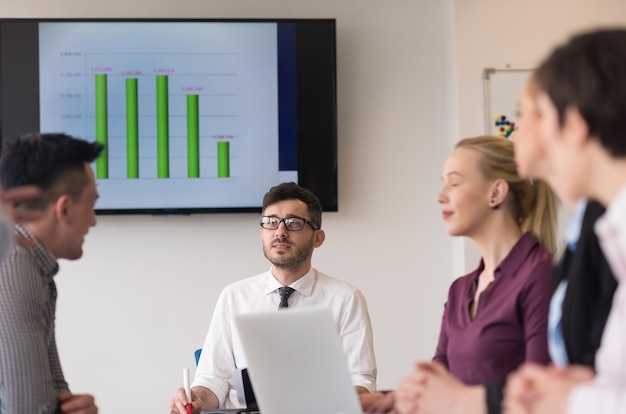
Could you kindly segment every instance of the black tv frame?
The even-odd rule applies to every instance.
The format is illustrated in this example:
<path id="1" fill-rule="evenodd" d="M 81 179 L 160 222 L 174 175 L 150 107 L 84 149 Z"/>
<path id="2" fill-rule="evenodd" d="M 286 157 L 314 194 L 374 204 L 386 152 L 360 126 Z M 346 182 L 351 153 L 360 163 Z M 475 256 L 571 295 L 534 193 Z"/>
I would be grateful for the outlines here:
<path id="1" fill-rule="evenodd" d="M 295 23 L 297 36 L 296 71 L 298 80 L 297 95 L 297 109 L 298 181 L 301 186 L 308 188 L 319 196 L 324 211 L 338 211 L 337 158 L 337 104 L 336 81 L 336 19 L 267 19 L 157 18 L 0 18 L 0 140 L 9 140 L 28 132 L 39 131 L 40 127 L 39 121 L 38 22 L 175 22 L 240 23 L 250 22 Z M 260 199 L 258 206 L 240 207 L 95 209 L 99 215 L 129 214 L 180 214 L 260 212 Z M 316 25 L 325 29 L 316 30 Z"/>

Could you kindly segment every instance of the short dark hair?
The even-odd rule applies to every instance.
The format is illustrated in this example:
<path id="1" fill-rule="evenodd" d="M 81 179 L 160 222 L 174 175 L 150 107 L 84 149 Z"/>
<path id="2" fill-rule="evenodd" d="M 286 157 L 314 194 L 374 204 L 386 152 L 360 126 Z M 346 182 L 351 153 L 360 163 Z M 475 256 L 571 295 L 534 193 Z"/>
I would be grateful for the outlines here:
<path id="1" fill-rule="evenodd" d="M 565 44 L 555 49 L 542 63 L 535 74 L 535 79 L 539 88 L 547 93 L 557 110 L 559 118 L 559 122 L 563 125 L 566 110 L 570 107 L 576 107 L 588 125 L 590 135 L 598 138 L 601 144 L 612 156 L 621 157 L 626 155 L 626 29 L 603 29 L 576 35 Z"/>
<path id="2" fill-rule="evenodd" d="M 294 182 L 286 182 L 273 187 L 266 193 L 263 199 L 263 205 L 262 209 L 264 213 L 267 207 L 281 201 L 294 199 L 302 201 L 307 205 L 310 216 L 310 220 L 320 228 L 322 224 L 322 207 L 319 198 L 311 191 L 298 185 Z"/>
<path id="3" fill-rule="evenodd" d="M 54 201 L 61 195 L 67 194 L 74 199 L 78 199 L 88 182 L 84 167 L 85 163 L 91 163 L 96 159 L 103 149 L 102 144 L 87 141 L 64 134 L 48 134 L 32 133 L 4 143 L 0 160 L 0 184 L 6 189 L 27 185 L 34 185 L 39 187 L 43 193 L 37 199 L 30 202 L 29 206 L 42 208 Z"/>

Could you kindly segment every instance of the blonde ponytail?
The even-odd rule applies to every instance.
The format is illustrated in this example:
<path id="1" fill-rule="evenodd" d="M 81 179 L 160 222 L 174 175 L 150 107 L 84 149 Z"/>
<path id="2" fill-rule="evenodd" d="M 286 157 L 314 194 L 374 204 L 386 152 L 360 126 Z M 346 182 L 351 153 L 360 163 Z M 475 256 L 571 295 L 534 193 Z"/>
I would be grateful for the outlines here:
<path id="1" fill-rule="evenodd" d="M 533 194 L 528 197 L 527 206 L 524 207 L 525 214 L 521 225 L 522 231 L 530 231 L 545 249 L 554 254 L 557 248 L 556 244 L 557 214 L 558 200 L 554 193 L 546 183 L 539 180 L 535 180 L 532 185 L 534 189 Z M 535 202 L 529 203 L 530 199 Z"/>
<path id="2" fill-rule="evenodd" d="M 514 217 L 519 224 L 522 231 L 531 232 L 534 236 L 545 249 L 554 254 L 556 250 L 556 213 L 558 201 L 554 193 L 546 183 L 540 180 L 530 180 L 520 177 L 517 172 L 517 168 L 514 159 L 514 150 L 513 143 L 506 138 L 495 136 L 481 136 L 472 138 L 467 138 L 458 142 L 456 146 L 476 150 L 482 155 L 480 167 L 484 176 L 487 180 L 504 179 L 509 185 L 509 208 Z"/>

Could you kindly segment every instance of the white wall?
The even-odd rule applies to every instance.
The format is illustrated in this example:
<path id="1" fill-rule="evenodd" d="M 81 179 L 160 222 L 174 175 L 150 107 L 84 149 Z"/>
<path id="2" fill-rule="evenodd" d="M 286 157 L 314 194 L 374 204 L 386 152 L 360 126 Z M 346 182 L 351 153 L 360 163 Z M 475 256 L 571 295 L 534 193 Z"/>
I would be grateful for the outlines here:
<path id="1" fill-rule="evenodd" d="M 513 68 L 534 68 L 551 50 L 557 44 L 565 40 L 575 32 L 601 26 L 626 24 L 626 2 L 619 0 L 527 0 L 523 1 L 501 0 L 454 0 L 455 11 L 456 69 L 458 85 L 459 121 L 461 137 L 480 135 L 485 133 L 483 105 L 482 72 L 485 67 L 502 68 L 509 65 Z M 480 256 L 472 242 L 464 241 L 465 265 L 467 271 L 475 267 Z M 565 210 L 560 209 L 561 228 L 567 217 Z"/>
<path id="2" fill-rule="evenodd" d="M 455 101 L 452 0 L 316 0 L 177 0 L 113 0 L 98 2 L 79 0 L 2 0 L 1 17 L 320 17 L 337 19 L 338 49 L 339 149 L 339 212 L 324 215 L 327 242 L 313 255 L 316 268 L 345 280 L 362 289 L 367 298 L 374 327 L 380 387 L 394 387 L 409 371 L 415 358 L 428 359 L 434 352 L 446 292 L 453 275 L 453 244 L 445 233 L 435 199 L 442 164 L 456 136 Z M 257 215 L 251 214 L 176 217 L 102 217 L 87 238 L 83 260 L 61 263 L 57 320 L 59 346 L 66 376 L 74 392 L 93 392 L 103 413 L 165 412 L 174 390 L 181 384 L 181 368 L 193 366 L 193 351 L 202 344 L 218 293 L 227 283 L 268 269 L 258 241 Z"/>
<path id="3" fill-rule="evenodd" d="M 481 74 L 483 67 L 534 66 L 553 45 L 577 29 L 598 24 L 626 22 L 626 4 L 619 0 L 454 0 L 316 0 L 178 0 L 110 0 L 106 3 L 74 0 L 2 0 L 0 17 L 325 17 L 337 18 L 339 126 L 339 213 L 327 213 L 323 219 L 328 239 L 313 257 L 317 268 L 359 286 L 367 297 L 374 326 L 381 388 L 393 387 L 407 373 L 414 358 L 430 359 L 437 337 L 442 306 L 451 279 L 476 264 L 476 254 L 469 244 L 447 238 L 435 200 L 442 163 L 457 137 L 483 134 Z M 94 392 L 103 413 L 165 412 L 172 393 L 180 384 L 181 368 L 193 366 L 192 351 L 202 343 L 216 297 L 225 284 L 267 269 L 258 240 L 256 214 L 177 217 L 102 217 L 87 239 L 83 260 L 63 264 L 57 279 L 59 290 L 57 320 L 59 345 L 66 376 L 75 392 Z"/>

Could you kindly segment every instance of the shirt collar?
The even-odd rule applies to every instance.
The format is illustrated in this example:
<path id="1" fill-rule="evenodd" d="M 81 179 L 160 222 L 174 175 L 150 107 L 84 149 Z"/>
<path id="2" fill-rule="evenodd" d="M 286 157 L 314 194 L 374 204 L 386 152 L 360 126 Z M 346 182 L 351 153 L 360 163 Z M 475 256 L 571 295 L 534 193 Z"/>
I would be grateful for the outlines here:
<path id="1" fill-rule="evenodd" d="M 298 292 L 306 296 L 311 296 L 317 276 L 317 271 L 312 267 L 306 274 L 296 281 L 289 286 Z M 275 278 L 271 271 L 267 271 L 264 292 L 265 294 L 269 294 L 276 291 L 279 288 L 284 286 Z"/>
<path id="2" fill-rule="evenodd" d="M 614 200 L 609 205 L 604 215 L 597 219 L 595 224 L 594 229 L 600 240 L 603 252 L 608 261 L 617 280 L 626 281 L 626 221 L 623 217 L 623 213 L 626 209 L 626 185 L 618 193 Z"/>
<path id="3" fill-rule="evenodd" d="M 27 228 L 20 224 L 16 224 L 15 229 L 17 234 L 25 239 L 34 243 L 34 246 L 25 246 L 25 248 L 30 249 L 33 253 L 38 264 L 45 276 L 51 278 L 58 273 L 59 268 L 57 260 L 51 252 L 42 244 L 35 237 Z"/>
<path id="4" fill-rule="evenodd" d="M 500 274 L 507 274 L 512 276 L 516 275 L 518 270 L 526 260 L 528 256 L 538 243 L 534 236 L 530 232 L 526 232 L 516 243 L 508 254 L 497 267 L 494 272 L 494 276 Z M 479 275 L 484 268 L 484 263 L 482 257 L 475 275 Z"/>
<path id="5" fill-rule="evenodd" d="M 623 214 L 626 208 L 626 185 L 621 189 L 613 200 L 607 208 L 604 217 L 599 218 L 597 222 L 605 222 L 610 223 L 610 225 L 614 227 L 619 227 L 624 225 L 620 223 L 624 223 Z"/>
<path id="6" fill-rule="evenodd" d="M 568 248 L 573 251 L 575 248 L 578 240 L 580 236 L 584 215 L 586 208 L 587 202 L 585 198 L 581 198 L 578 202 L 573 212 L 572 213 L 565 230 L 565 241 L 567 242 Z"/>

